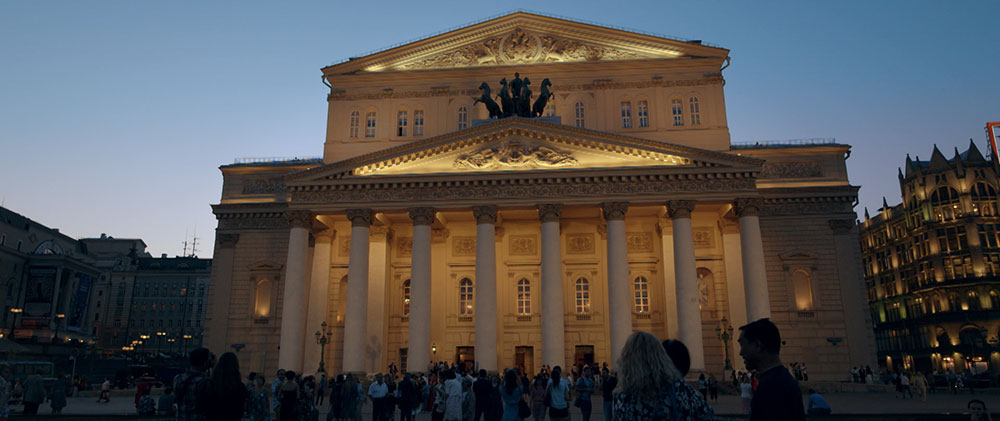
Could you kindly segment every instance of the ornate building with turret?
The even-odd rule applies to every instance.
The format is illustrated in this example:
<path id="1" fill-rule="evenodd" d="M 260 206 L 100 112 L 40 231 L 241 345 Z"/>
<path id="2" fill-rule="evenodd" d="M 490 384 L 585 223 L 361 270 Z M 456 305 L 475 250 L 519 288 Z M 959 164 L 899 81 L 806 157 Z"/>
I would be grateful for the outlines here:
<path id="1" fill-rule="evenodd" d="M 220 202 L 212 207 L 218 220 L 205 343 L 217 353 L 237 349 L 246 370 L 273 373 L 277 367 L 315 373 L 321 361 L 329 372 L 378 372 L 392 362 L 407 371 L 425 371 L 430 361 L 445 361 L 493 370 L 516 366 L 532 374 L 542 366 L 608 362 L 613 367 L 627 336 L 636 329 L 683 340 L 691 352 L 692 370 L 722 374 L 727 358 L 733 368 L 743 366 L 733 341 L 719 338 L 723 322 L 735 327 L 768 316 L 782 329 L 784 360 L 808 363 L 811 378 L 844 379 L 853 364 L 874 363 L 875 348 L 861 274 L 854 209 L 858 188 L 849 182 L 845 163 L 851 147 L 831 141 L 731 144 L 721 74 L 731 60 L 725 48 L 519 12 L 322 68 L 328 122 L 322 160 L 248 160 L 220 167 L 224 181 Z M 547 104 L 532 103 L 530 116 L 495 117 L 516 89 L 549 99 Z"/>
<path id="2" fill-rule="evenodd" d="M 935 146 L 929 161 L 906 157 L 905 170 L 900 168 L 898 176 L 903 203 L 891 207 L 884 199 L 879 213 L 872 218 L 865 210 L 865 220 L 859 226 L 863 265 L 869 303 L 875 328 L 880 364 L 893 369 L 921 370 L 925 372 L 953 370 L 960 372 L 968 369 L 985 377 L 995 377 L 1000 367 L 1000 356 L 997 339 L 1000 334 L 1000 215 L 998 211 L 998 172 L 996 163 L 986 159 L 971 141 L 968 150 L 960 153 L 956 148 L 950 160 Z"/>

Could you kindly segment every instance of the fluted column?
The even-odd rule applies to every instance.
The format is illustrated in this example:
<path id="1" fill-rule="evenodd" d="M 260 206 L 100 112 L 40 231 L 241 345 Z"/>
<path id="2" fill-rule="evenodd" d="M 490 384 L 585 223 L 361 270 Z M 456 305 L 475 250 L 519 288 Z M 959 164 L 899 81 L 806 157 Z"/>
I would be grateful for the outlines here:
<path id="1" fill-rule="evenodd" d="M 315 240 L 312 263 L 311 279 L 308 294 L 308 311 L 304 342 L 304 362 L 302 368 L 304 372 L 311 373 L 318 370 L 320 362 L 323 358 L 320 347 L 316 345 L 314 336 L 316 332 L 322 330 L 322 323 L 326 321 L 330 272 L 331 244 L 333 236 L 333 230 L 325 229 L 313 232 Z"/>
<path id="2" fill-rule="evenodd" d="M 366 327 L 366 319 L 368 292 L 369 250 L 369 229 L 374 215 L 371 209 L 352 209 L 347 211 L 347 217 L 352 223 L 346 304 L 345 315 L 343 358 L 343 371 L 358 373 L 364 370 Z"/>
<path id="3" fill-rule="evenodd" d="M 208 297 L 206 301 L 206 317 L 204 335 L 204 346 L 213 350 L 226 349 L 230 313 L 229 313 L 232 295 L 231 291 L 233 280 L 235 248 L 239 240 L 240 234 L 236 233 L 216 233 L 216 242 L 211 270 L 211 286 L 208 290 Z"/>
<path id="4" fill-rule="evenodd" d="M 291 226 L 289 234 L 289 240 L 285 270 L 284 289 L 281 320 L 279 355 L 279 367 L 288 370 L 301 371 L 303 367 L 303 349 L 305 334 L 307 303 L 306 299 L 307 289 L 306 277 L 307 273 L 307 253 L 312 216 L 307 210 L 286 211 L 286 216 Z"/>
<path id="5" fill-rule="evenodd" d="M 497 206 L 480 206 L 472 208 L 477 224 L 475 302 L 475 354 L 480 368 L 492 372 L 497 371 L 497 352 L 496 348 L 497 338 L 496 289 L 495 226 L 497 216 Z"/>
<path id="6" fill-rule="evenodd" d="M 739 222 L 744 283 L 747 302 L 747 316 L 749 321 L 770 317 L 770 308 L 768 287 L 758 214 L 761 201 L 760 199 L 736 199 L 735 208 Z"/>
<path id="7" fill-rule="evenodd" d="M 430 349 L 431 265 L 431 225 L 435 216 L 434 208 L 409 208 L 409 214 L 413 222 L 413 238 L 411 258 L 411 280 L 408 331 L 408 341 L 407 364 L 409 371 L 422 371 L 430 363 Z"/>
<path id="8" fill-rule="evenodd" d="M 560 219 L 561 205 L 548 204 L 538 206 L 538 211 L 541 222 L 541 267 L 542 321 L 542 364 L 550 366 L 565 365 L 565 345 L 564 308 L 562 282 L 562 263 L 560 231 Z"/>
<path id="9" fill-rule="evenodd" d="M 632 311 L 630 293 L 625 225 L 625 215 L 629 205 L 624 202 L 607 202 L 602 204 L 604 217 L 607 224 L 607 251 L 609 318 L 611 356 L 612 364 L 616 364 L 626 340 L 632 331 Z"/>
<path id="10" fill-rule="evenodd" d="M 705 369 L 704 349 L 702 331 L 701 311 L 699 307 L 699 292 L 694 249 L 691 213 L 694 209 L 696 202 L 687 200 L 668 201 L 668 212 L 672 221 L 675 281 L 678 315 L 678 337 L 687 347 L 690 353 L 691 369 L 697 371 Z"/>

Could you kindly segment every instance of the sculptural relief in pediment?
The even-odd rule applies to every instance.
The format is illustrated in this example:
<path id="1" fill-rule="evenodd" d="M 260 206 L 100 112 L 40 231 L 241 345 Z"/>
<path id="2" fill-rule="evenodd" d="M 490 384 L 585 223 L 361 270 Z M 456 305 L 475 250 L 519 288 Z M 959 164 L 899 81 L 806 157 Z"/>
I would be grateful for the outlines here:
<path id="1" fill-rule="evenodd" d="M 517 28 L 503 35 L 482 40 L 455 50 L 420 59 L 398 66 L 400 70 L 430 69 L 500 65 L 594 61 L 607 61 L 652 58 L 650 55 L 607 46 L 592 44 L 553 35 L 536 33 L 522 28 Z"/>
<path id="2" fill-rule="evenodd" d="M 517 169 L 554 168 L 572 166 L 578 161 L 568 153 L 545 146 L 528 145 L 521 142 L 513 141 L 493 147 L 487 147 L 473 153 L 458 155 L 453 164 L 455 168 L 464 169 L 488 170 L 499 169 Z"/>

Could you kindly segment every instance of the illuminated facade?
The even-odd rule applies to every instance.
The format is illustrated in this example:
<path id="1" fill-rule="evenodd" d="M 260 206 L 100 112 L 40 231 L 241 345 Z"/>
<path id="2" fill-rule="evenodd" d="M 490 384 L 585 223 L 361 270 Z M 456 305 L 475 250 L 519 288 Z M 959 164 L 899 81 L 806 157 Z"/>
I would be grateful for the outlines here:
<path id="1" fill-rule="evenodd" d="M 278 367 L 315 372 L 321 357 L 329 371 L 379 372 L 390 362 L 420 372 L 432 361 L 464 361 L 488 370 L 519 366 L 533 372 L 543 364 L 566 366 L 580 361 L 613 362 L 629 332 L 636 329 L 683 340 L 692 352 L 692 368 L 721 374 L 726 354 L 715 330 L 724 316 L 734 326 L 768 315 L 782 328 L 785 360 L 806 362 L 814 378 L 841 379 L 853 364 L 875 364 L 875 347 L 864 297 L 853 205 L 858 188 L 848 182 L 845 161 L 851 147 L 830 142 L 732 145 L 726 120 L 722 72 L 730 59 L 726 49 L 519 12 L 324 68 L 324 82 L 330 86 L 327 131 L 322 160 L 244 161 L 220 167 L 225 181 L 220 203 L 213 206 L 218 221 L 205 344 L 217 352 L 239 348 L 249 371 L 273 372 Z M 538 118 L 487 119 L 487 110 L 472 103 L 485 80 L 496 94 L 501 79 L 513 81 L 517 71 L 537 94 L 547 78 L 554 96 Z M 326 321 L 334 339 L 322 357 L 314 336 Z M 742 364 L 731 340 L 729 354 L 735 367 Z"/>
<path id="2" fill-rule="evenodd" d="M 929 161 L 907 159 L 905 173 L 900 169 L 899 178 L 903 203 L 890 207 L 886 205 L 876 217 L 866 217 L 859 229 L 868 297 L 875 325 L 880 363 L 892 368 L 902 367 L 926 372 L 969 369 L 976 373 L 992 370 L 994 378 L 1000 368 L 997 340 L 1000 333 L 1000 216 L 997 197 L 998 177 L 995 163 L 986 160 L 973 142 L 968 150 L 948 160 L 935 146 Z"/>

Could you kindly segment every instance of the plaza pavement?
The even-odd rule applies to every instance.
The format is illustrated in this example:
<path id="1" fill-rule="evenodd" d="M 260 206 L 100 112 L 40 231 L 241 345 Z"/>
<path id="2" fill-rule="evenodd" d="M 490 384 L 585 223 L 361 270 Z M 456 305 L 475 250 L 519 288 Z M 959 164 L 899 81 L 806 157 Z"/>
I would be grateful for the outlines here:
<path id="1" fill-rule="evenodd" d="M 962 413 L 966 412 L 966 404 L 970 399 L 977 398 L 986 401 L 990 409 L 995 412 L 1000 406 L 1000 390 L 992 389 L 985 394 L 979 393 L 972 395 L 965 393 L 955 395 L 948 393 L 929 394 L 926 402 L 922 402 L 918 399 L 898 399 L 891 393 L 832 393 L 824 395 L 836 414 L 927 414 Z M 95 397 L 68 397 L 68 406 L 62 411 L 65 415 L 135 415 L 132 396 L 114 396 L 110 403 L 96 403 Z M 710 402 L 717 415 L 742 415 L 741 399 L 732 395 L 724 395 L 714 402 Z M 600 396 L 594 396 L 594 410 L 591 421 L 604 421 Z M 367 420 L 371 419 L 371 406 L 368 402 L 363 409 L 363 419 Z M 577 408 L 571 408 L 571 419 L 578 420 L 582 417 Z M 51 410 L 47 402 L 39 409 L 39 414 L 49 414 Z M 325 420 L 330 406 L 326 405 L 321 410 L 320 420 Z M 415 418 L 421 421 L 430 421 L 430 414 L 422 414 Z M 23 408 L 19 406 L 14 408 L 14 415 L 19 414 Z M 154 396 L 160 395 L 154 391 Z"/>

